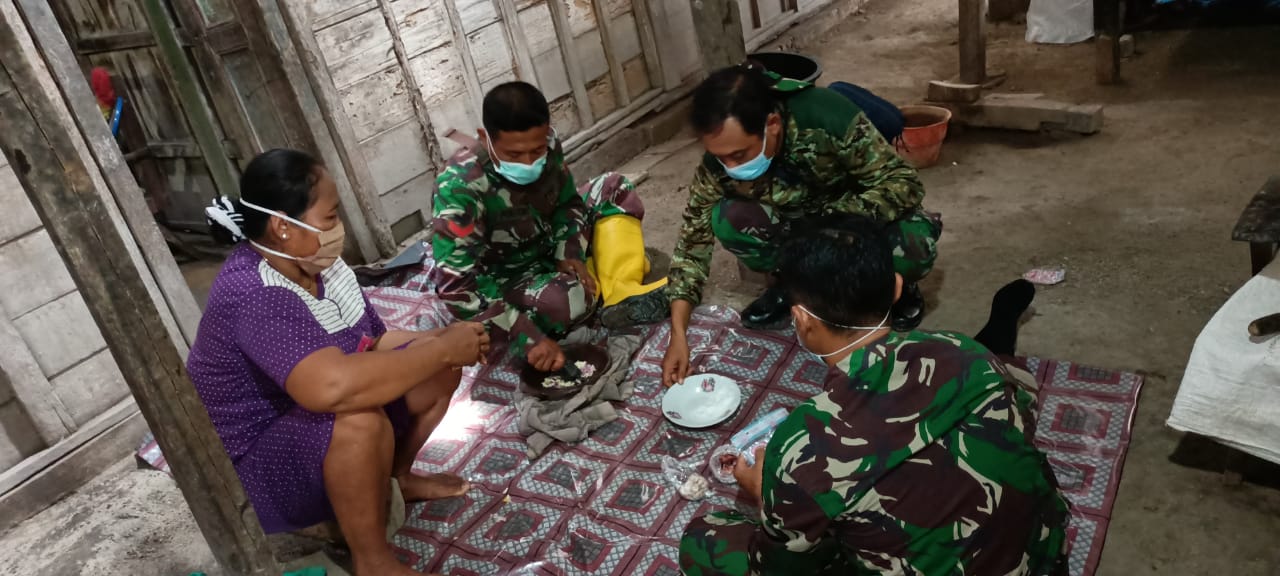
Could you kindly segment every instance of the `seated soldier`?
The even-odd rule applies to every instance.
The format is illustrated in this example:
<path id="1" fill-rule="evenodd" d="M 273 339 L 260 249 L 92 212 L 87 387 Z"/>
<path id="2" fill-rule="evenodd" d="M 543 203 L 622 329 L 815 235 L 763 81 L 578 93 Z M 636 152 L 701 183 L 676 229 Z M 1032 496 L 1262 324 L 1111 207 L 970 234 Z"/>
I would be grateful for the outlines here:
<path id="1" fill-rule="evenodd" d="M 888 327 L 891 306 L 901 293 L 903 278 L 893 271 L 892 245 L 876 223 L 856 219 L 808 226 L 785 244 L 779 260 L 799 344 L 834 369 L 821 392 L 793 410 L 749 467 L 741 457 L 733 470 L 743 492 L 760 505 L 761 514 L 753 519 L 729 510 L 695 519 L 686 530 L 680 548 L 681 569 L 689 576 L 767 574 L 1065 575 L 1067 508 L 1044 454 L 1034 446 L 1034 398 L 1019 380 L 1030 374 L 1013 370 L 984 345 L 959 333 L 915 331 L 899 334 Z M 1021 280 L 998 292 L 991 321 L 980 334 L 1011 354 L 1018 320 L 1035 291 Z"/>
<path id="2" fill-rule="evenodd" d="M 829 89 L 773 76 L 756 67 L 738 66 L 715 71 L 694 93 L 691 120 L 706 153 L 693 178 L 679 238 L 674 249 L 667 292 L 671 302 L 672 326 L 670 345 L 663 362 L 665 383 L 680 382 L 688 373 L 689 352 L 685 333 L 692 309 L 700 302 L 716 239 L 747 268 L 770 275 L 771 286 L 741 314 L 744 327 L 764 328 L 785 321 L 789 308 L 777 280 L 779 239 L 799 221 L 827 214 L 856 214 L 888 224 L 894 252 L 894 269 L 905 278 L 904 295 L 893 309 L 892 326 L 902 332 L 918 326 L 924 313 L 924 301 L 916 283 L 932 269 L 941 222 L 923 211 L 924 188 L 914 168 L 904 162 L 853 101 Z"/>
<path id="3" fill-rule="evenodd" d="M 603 302 L 602 321 L 610 328 L 657 321 L 666 316 L 665 279 L 645 285 L 641 282 L 648 269 L 641 227 L 644 208 L 631 183 L 618 173 L 604 173 L 578 189 L 566 164 L 561 142 L 551 127 L 547 100 L 535 87 L 522 81 L 495 86 L 484 98 L 480 150 L 462 150 L 451 159 L 449 167 L 438 177 L 438 188 L 433 201 L 433 254 L 437 265 L 431 274 L 439 296 L 457 318 L 485 323 L 497 336 L 506 336 L 513 351 L 524 354 L 532 365 L 541 370 L 559 370 L 565 361 L 557 340 L 594 313 L 598 299 Z"/>

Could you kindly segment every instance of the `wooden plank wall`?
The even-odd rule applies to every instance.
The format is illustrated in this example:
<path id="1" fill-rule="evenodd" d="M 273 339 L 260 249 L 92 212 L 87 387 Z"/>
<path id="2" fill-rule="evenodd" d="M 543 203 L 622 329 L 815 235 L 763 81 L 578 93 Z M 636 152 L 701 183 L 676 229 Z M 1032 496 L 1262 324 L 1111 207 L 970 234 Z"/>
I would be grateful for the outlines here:
<path id="1" fill-rule="evenodd" d="M 62 438 L 128 396 L 127 386 L 69 273 L 8 163 L 0 156 L 0 201 L 9 208 L 0 223 L 0 344 L 4 349 L 0 354 L 0 473 Z"/>
<path id="2" fill-rule="evenodd" d="M 437 173 L 459 146 L 445 137 L 453 128 L 471 134 L 479 127 L 479 100 L 485 91 L 503 82 L 520 78 L 538 84 L 552 103 L 554 127 L 563 139 L 621 118 L 627 107 L 668 84 L 656 61 L 670 53 L 694 56 L 692 28 L 686 26 L 682 40 L 667 45 L 651 31 L 666 29 L 665 22 L 654 22 L 655 14 L 664 19 L 665 5 L 687 7 L 688 0 L 385 0 L 354 2 L 339 0 L 287 0 L 304 14 L 370 169 L 388 221 L 396 224 L 397 240 L 414 227 L 410 222 L 429 214 L 429 200 Z M 696 73 L 695 59 L 677 63 L 677 81 Z M 557 18 L 563 18 L 571 43 L 562 42 L 557 33 Z M 566 58 L 563 44 L 571 44 L 572 57 Z M 576 91 L 572 81 L 576 75 L 583 83 Z M 425 114 L 415 114 L 415 103 L 425 108 Z M 380 4 L 391 10 L 389 19 Z M 605 34 L 613 40 L 605 47 Z M 645 9 L 637 18 L 636 7 Z"/>
<path id="3" fill-rule="evenodd" d="M 6 159 L 0 156 L 0 202 L 8 208 L 0 221 L 0 473 L 35 451 L 56 444 L 130 395 L 122 375 L 106 347 L 106 343 L 49 235 Z M 0 16 L 15 23 L 21 19 L 12 2 L 0 0 Z M 59 94 L 51 75 L 40 76 L 48 81 L 40 87 L 50 94 Z M 75 124 L 66 108 L 60 108 L 63 123 L 74 131 Z M 17 40 L 35 54 L 31 38 L 24 33 Z M 44 71 L 44 61 L 35 60 L 30 64 Z M 89 158 L 88 149 L 80 149 L 82 157 Z M 6 475 L 0 474 L 0 486 L 5 484 Z M 94 181 L 102 180 L 95 172 Z"/>
<path id="4" fill-rule="evenodd" d="M 479 126 L 480 100 L 485 91 L 505 81 L 520 79 L 538 84 L 551 102 L 554 128 L 575 146 L 606 132 L 613 124 L 632 119 L 661 92 L 677 90 L 702 73 L 688 0 L 328 0 L 286 0 L 304 14 L 356 138 L 370 170 L 388 222 L 392 222 L 397 241 L 421 228 L 428 214 L 435 176 L 459 146 L 446 136 L 453 128 L 472 135 Z M 744 14 L 758 13 L 759 25 L 744 16 L 746 37 L 763 41 L 797 18 L 827 5 L 831 0 L 740 0 Z"/>

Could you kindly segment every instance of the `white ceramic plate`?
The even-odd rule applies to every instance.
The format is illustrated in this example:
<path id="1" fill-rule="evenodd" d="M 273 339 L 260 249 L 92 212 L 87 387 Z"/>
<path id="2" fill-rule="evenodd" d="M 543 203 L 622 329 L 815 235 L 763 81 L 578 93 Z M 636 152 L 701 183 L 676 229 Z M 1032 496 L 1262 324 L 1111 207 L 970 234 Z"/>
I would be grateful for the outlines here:
<path id="1" fill-rule="evenodd" d="M 721 375 L 706 374 L 687 377 L 683 382 L 668 389 L 663 396 L 662 405 L 663 414 L 674 424 L 688 428 L 704 428 L 714 426 L 728 420 L 740 407 L 742 400 L 740 388 L 734 380 Z"/>

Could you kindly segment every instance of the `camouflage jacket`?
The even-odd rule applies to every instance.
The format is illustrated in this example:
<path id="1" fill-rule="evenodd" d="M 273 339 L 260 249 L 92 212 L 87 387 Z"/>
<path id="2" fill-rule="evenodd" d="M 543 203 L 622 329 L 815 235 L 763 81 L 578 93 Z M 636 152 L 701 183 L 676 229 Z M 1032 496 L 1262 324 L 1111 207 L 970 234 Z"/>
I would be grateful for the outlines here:
<path id="1" fill-rule="evenodd" d="M 709 272 L 714 243 L 711 221 L 712 210 L 724 196 L 755 200 L 772 207 L 783 220 L 831 212 L 861 214 L 890 223 L 920 207 L 925 192 L 914 168 L 905 163 L 857 106 L 844 97 L 823 87 L 805 88 L 784 97 L 781 111 L 785 124 L 782 149 L 775 157 L 767 174 L 752 182 L 738 182 L 729 177 L 720 161 L 707 154 L 696 171 L 690 190 L 680 235 L 673 254 L 668 289 L 670 299 L 699 304 L 703 285 Z"/>
<path id="2" fill-rule="evenodd" d="M 1064 560 L 1067 510 L 1045 456 L 1033 445 L 1034 423 L 1029 411 L 1035 400 L 1020 387 L 1004 364 L 972 339 L 957 334 L 920 332 L 896 333 L 850 355 L 831 376 L 823 392 L 802 404 L 780 425 L 766 448 L 762 489 L 762 533 L 753 559 L 764 573 L 790 574 L 810 560 L 815 547 L 834 543 L 858 574 L 908 574 L 1045 575 L 1058 573 Z"/>
<path id="3" fill-rule="evenodd" d="M 453 156 L 447 169 L 438 178 L 432 208 L 432 251 L 436 265 L 431 275 L 438 294 L 456 318 L 484 322 L 510 334 L 512 345 L 518 348 L 544 337 L 527 313 L 504 302 L 503 293 L 514 282 L 538 273 L 553 271 L 557 262 L 570 259 L 584 260 L 587 248 L 586 225 L 587 205 L 577 191 L 559 140 L 552 135 L 545 169 L 540 179 L 526 186 L 515 185 L 498 174 L 487 150 L 463 150 Z"/>

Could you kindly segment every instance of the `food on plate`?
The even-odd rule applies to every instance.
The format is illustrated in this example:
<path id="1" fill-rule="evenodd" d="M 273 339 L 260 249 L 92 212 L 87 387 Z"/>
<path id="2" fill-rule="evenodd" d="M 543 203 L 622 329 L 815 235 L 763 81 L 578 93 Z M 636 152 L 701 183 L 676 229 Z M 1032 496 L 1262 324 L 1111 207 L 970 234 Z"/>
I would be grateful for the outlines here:
<path id="1" fill-rule="evenodd" d="M 589 378 L 595 373 L 596 367 L 588 362 L 580 359 L 573 364 L 578 370 L 582 378 L 572 378 L 559 374 L 550 376 L 543 380 L 542 387 L 545 389 L 563 389 L 572 387 L 581 383 L 583 379 Z"/>

